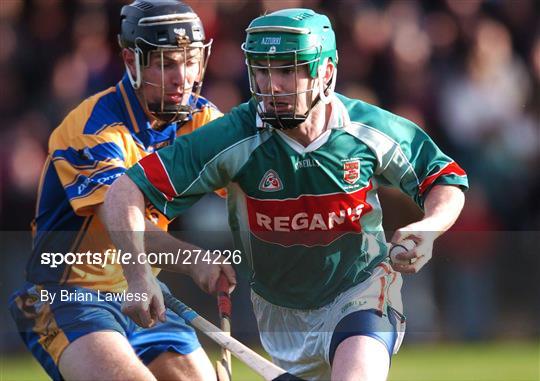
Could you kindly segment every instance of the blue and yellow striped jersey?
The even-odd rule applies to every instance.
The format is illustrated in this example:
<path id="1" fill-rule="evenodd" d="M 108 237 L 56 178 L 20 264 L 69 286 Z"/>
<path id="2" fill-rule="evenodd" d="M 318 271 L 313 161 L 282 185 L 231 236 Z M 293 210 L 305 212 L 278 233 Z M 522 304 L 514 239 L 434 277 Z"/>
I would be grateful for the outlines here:
<path id="1" fill-rule="evenodd" d="M 171 144 L 177 136 L 189 133 L 208 122 L 222 115 L 212 103 L 201 97 L 197 99 L 194 112 L 189 119 L 181 123 L 170 123 L 160 130 L 153 130 L 126 75 L 117 85 L 88 98 L 72 111 L 53 132 L 49 140 L 48 155 L 41 177 L 33 229 L 34 237 L 32 255 L 27 265 L 27 280 L 35 284 L 74 284 L 89 288 L 117 292 L 121 291 L 127 287 L 120 264 L 103 266 L 87 264 L 60 265 L 56 267 L 42 263 L 42 253 L 92 252 L 102 253 L 114 247 L 101 221 L 93 212 L 95 206 L 101 204 L 110 185 L 130 167 L 139 160 L 163 146 Z M 155 209 L 147 209 L 147 216 L 164 230 L 170 221 Z"/>

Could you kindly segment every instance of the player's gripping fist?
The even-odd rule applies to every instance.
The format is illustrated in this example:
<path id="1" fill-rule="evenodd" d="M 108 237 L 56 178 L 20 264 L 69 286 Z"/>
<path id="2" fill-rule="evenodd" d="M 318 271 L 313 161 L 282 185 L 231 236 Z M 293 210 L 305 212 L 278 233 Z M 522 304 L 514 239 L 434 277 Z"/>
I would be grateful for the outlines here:
<path id="1" fill-rule="evenodd" d="M 407 252 L 414 250 L 416 245 L 414 241 L 410 239 L 406 239 L 398 243 L 391 245 L 389 252 L 390 260 L 392 264 L 405 265 L 412 265 L 416 260 L 416 258 L 407 256 Z"/>
<path id="2" fill-rule="evenodd" d="M 163 322 L 166 320 L 165 309 L 162 292 L 155 276 L 151 274 L 128 280 L 128 288 L 127 295 L 141 295 L 141 298 L 126 298 L 122 305 L 122 312 L 128 316 L 138 325 L 144 328 L 152 327 L 159 321 Z"/>
<path id="3" fill-rule="evenodd" d="M 432 257 L 433 244 L 438 235 L 436 232 L 428 231 L 426 227 L 422 226 L 422 222 L 418 222 L 397 230 L 394 234 L 391 241 L 392 243 L 389 253 L 391 264 L 394 270 L 403 273 L 417 273 Z"/>

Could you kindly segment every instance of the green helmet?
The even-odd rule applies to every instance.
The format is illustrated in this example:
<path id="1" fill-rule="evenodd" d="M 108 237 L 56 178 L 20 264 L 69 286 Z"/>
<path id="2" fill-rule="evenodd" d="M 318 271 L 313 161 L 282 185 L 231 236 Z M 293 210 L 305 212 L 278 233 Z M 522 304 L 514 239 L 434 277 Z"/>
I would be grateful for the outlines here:
<path id="1" fill-rule="evenodd" d="M 330 84 L 323 84 L 319 77 L 319 69 L 328 59 L 337 64 L 337 55 L 335 35 L 328 17 L 317 13 L 312 10 L 296 8 L 280 10 L 254 19 L 246 30 L 247 36 L 242 48 L 245 54 L 252 95 L 259 101 L 259 114 L 262 121 L 280 129 L 294 128 L 304 121 L 315 105 L 321 100 L 325 103 L 330 102 L 327 94 L 332 92 L 335 85 L 335 72 Z M 273 92 L 265 93 L 258 87 L 255 77 L 256 70 L 270 70 L 272 60 L 284 61 L 288 63 L 279 67 L 293 69 L 297 74 L 300 67 L 305 67 L 310 77 L 315 79 L 312 88 L 302 91 L 297 88 L 295 92 L 277 94 Z M 264 100 L 276 102 L 287 97 L 294 96 L 294 103 L 301 93 L 311 93 L 311 98 L 307 112 L 298 113 L 296 103 L 292 111 L 282 112 L 267 110 L 263 104 Z M 317 97 L 313 96 L 315 88 L 320 81 L 320 91 Z"/>
<path id="2" fill-rule="evenodd" d="M 248 60 L 265 59 L 275 59 L 295 61 L 310 61 L 309 70 L 311 77 L 316 78 L 318 67 L 323 63 L 325 58 L 329 58 L 337 65 L 336 38 L 330 22 L 327 16 L 315 13 L 312 9 L 294 9 L 280 10 L 254 19 L 246 30 L 247 32 L 246 40 L 242 47 Z"/>

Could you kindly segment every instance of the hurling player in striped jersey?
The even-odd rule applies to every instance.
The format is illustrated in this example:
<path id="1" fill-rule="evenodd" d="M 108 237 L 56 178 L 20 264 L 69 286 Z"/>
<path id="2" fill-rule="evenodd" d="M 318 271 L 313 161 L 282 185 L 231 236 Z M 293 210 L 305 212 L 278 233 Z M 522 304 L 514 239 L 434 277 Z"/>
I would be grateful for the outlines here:
<path id="1" fill-rule="evenodd" d="M 464 204 L 464 191 L 468 186 L 467 176 L 461 167 L 441 151 L 426 133 L 410 121 L 362 101 L 348 98 L 334 91 L 338 65 L 335 37 L 329 18 L 308 9 L 284 9 L 257 18 L 248 26 L 244 49 L 253 99 L 233 109 L 230 113 L 157 153 L 144 158 L 112 186 L 106 201 L 106 223 L 120 247 L 135 251 L 145 250 L 143 242 L 131 240 L 129 232 L 144 229 L 143 208 L 145 199 L 170 218 L 180 214 L 201 195 L 227 186 L 229 221 L 237 249 L 242 251 L 242 262 L 234 267 L 240 275 L 248 278 L 252 289 L 252 302 L 263 346 L 277 364 L 296 376 L 312 380 L 386 380 L 391 358 L 399 349 L 405 328 L 401 295 L 401 273 L 416 273 L 431 259 L 434 240 L 454 223 Z M 425 213 L 421 220 L 398 229 L 390 240 L 395 244 L 414 241 L 414 247 L 401 255 L 399 263 L 390 263 L 388 246 L 382 225 L 382 212 L 377 193 L 380 186 L 395 187 L 408 195 Z"/>
<path id="2" fill-rule="evenodd" d="M 10 309 L 24 342 L 53 380 L 144 380 L 163 379 L 186 380 L 214 380 L 215 373 L 192 328 L 172 312 L 165 311 L 160 293 L 138 293 L 137 288 L 160 290 L 156 276 L 161 269 L 148 266 L 148 273 L 136 272 L 137 268 L 122 267 L 122 262 L 107 263 L 108 254 L 118 253 L 103 226 L 104 200 L 110 185 L 138 160 L 172 143 L 179 136 L 188 134 L 221 115 L 218 108 L 199 95 L 212 41 L 206 41 L 202 22 L 189 6 L 178 0 L 135 1 L 122 7 L 119 40 L 126 73 L 117 85 L 88 98 L 72 111 L 50 136 L 48 155 L 41 180 L 34 224 L 33 250 L 27 266 L 26 284 L 11 296 Z M 229 265 L 203 269 L 205 262 L 198 266 L 178 267 L 170 269 L 190 275 L 202 289 L 212 293 L 221 271 L 228 273 L 230 283 L 234 285 L 234 271 Z M 144 212 L 147 230 L 165 230 L 171 220 L 150 205 Z M 130 304 L 133 300 L 154 307 L 152 314 L 138 314 Z M 68 253 L 87 253 L 74 262 L 60 261 L 69 258 Z M 165 234 L 165 242 L 177 248 L 184 244 Z M 51 263 L 51 253 L 58 261 Z M 149 327 L 142 330 L 137 324 Z"/>

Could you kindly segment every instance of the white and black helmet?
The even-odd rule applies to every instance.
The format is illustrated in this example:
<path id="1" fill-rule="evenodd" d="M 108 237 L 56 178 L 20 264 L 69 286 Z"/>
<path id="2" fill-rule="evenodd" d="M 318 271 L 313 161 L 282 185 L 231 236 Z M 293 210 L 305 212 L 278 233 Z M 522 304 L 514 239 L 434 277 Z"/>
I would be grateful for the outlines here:
<path id="1" fill-rule="evenodd" d="M 124 6 L 121 11 L 121 28 L 118 40 L 121 48 L 131 49 L 136 54 L 136 72 L 134 77 L 129 70 L 127 70 L 133 89 L 139 89 L 143 82 L 141 67 L 147 66 L 150 61 L 150 54 L 155 51 L 162 52 L 183 49 L 186 54 L 188 49 L 201 49 L 201 66 L 198 80 L 193 87 L 193 93 L 195 97 L 199 96 L 210 51 L 212 41 L 206 42 L 204 29 L 200 19 L 190 6 L 178 0 L 157 0 L 151 1 L 137 0 L 132 3 Z M 176 121 L 185 119 L 192 111 L 188 105 L 172 106 L 164 104 L 163 100 L 158 104 L 145 104 L 149 111 L 158 119 L 168 122 Z"/>

